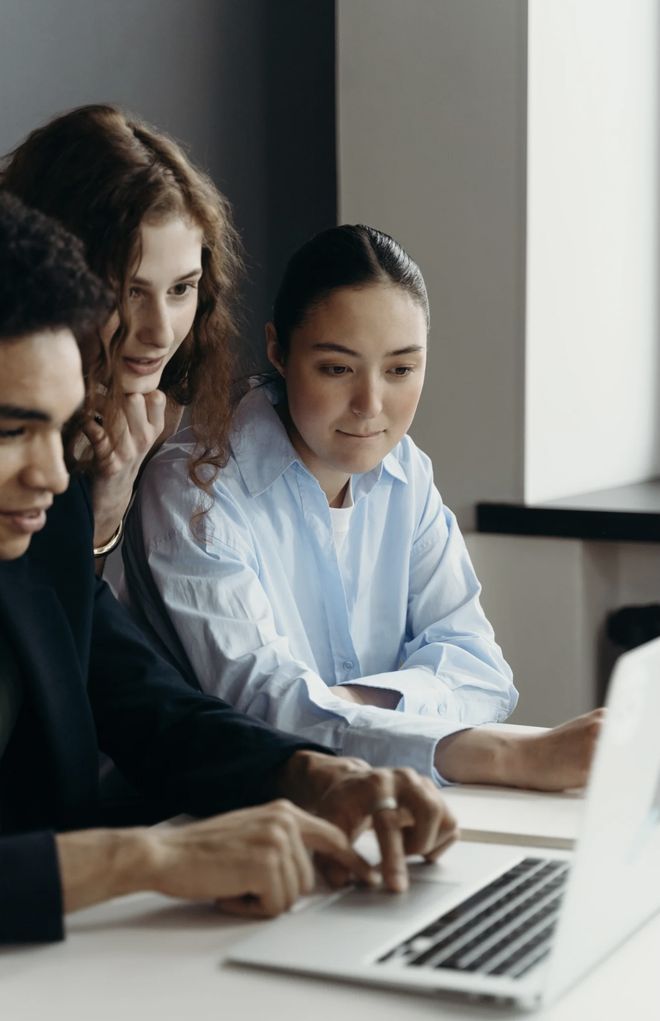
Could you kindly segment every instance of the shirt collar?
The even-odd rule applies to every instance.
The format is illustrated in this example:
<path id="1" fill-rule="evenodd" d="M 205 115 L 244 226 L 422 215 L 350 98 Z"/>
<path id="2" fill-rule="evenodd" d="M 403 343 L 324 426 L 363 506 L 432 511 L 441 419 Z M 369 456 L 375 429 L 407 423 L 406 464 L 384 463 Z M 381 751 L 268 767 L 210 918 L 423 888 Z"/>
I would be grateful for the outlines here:
<path id="1" fill-rule="evenodd" d="M 285 428 L 273 405 L 277 402 L 278 392 L 276 387 L 266 384 L 253 387 L 241 401 L 236 413 L 230 441 L 231 450 L 247 489 L 253 498 L 265 491 L 294 464 L 298 464 L 304 471 L 308 471 L 292 445 Z M 375 468 L 361 476 L 356 477 L 355 493 L 359 489 L 364 493 L 369 492 L 380 479 L 383 471 L 403 483 L 408 483 L 407 474 L 397 454 L 398 445 Z"/>
<path id="2" fill-rule="evenodd" d="M 273 405 L 276 399 L 275 389 L 267 385 L 253 387 L 241 401 L 236 413 L 230 441 L 231 450 L 250 496 L 258 496 L 271 486 L 290 466 L 299 460 L 282 423 Z"/>
<path id="3" fill-rule="evenodd" d="M 393 477 L 404 483 L 408 483 L 408 476 L 396 452 L 400 446 L 398 444 L 396 448 L 388 453 L 381 463 L 384 470 Z"/>

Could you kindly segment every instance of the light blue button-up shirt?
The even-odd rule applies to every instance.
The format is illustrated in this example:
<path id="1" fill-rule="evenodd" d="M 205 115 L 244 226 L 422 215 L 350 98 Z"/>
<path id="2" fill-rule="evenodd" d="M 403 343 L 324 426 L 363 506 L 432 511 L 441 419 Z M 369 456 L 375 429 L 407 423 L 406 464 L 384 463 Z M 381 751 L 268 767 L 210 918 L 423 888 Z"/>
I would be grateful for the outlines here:
<path id="1" fill-rule="evenodd" d="M 512 677 L 479 602 L 480 587 L 456 522 L 434 486 L 430 461 L 407 436 L 370 472 L 352 477 L 353 510 L 339 565 L 328 502 L 318 482 L 300 460 L 271 402 L 272 394 L 263 388 L 250 392 L 239 408 L 231 442 L 231 458 L 213 482 L 211 502 L 188 481 L 187 468 L 194 438 L 188 429 L 175 436 L 147 466 L 126 531 L 124 554 L 128 599 L 143 626 L 185 673 L 194 674 L 203 689 L 274 725 L 382 766 L 407 765 L 434 777 L 433 756 L 438 740 L 467 726 L 504 720 L 518 701 Z M 401 693 L 397 711 L 351 704 L 333 694 L 333 686 L 354 682 Z"/>

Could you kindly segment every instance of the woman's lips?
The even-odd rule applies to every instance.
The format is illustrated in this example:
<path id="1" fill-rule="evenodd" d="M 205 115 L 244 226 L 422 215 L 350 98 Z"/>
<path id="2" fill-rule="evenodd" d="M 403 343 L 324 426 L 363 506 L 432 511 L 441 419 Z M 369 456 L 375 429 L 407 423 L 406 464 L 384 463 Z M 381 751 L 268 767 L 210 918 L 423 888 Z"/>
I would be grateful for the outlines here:
<path id="1" fill-rule="evenodd" d="M 160 370 L 163 365 L 165 360 L 164 356 L 157 359 L 141 359 L 124 356 L 122 360 L 129 371 L 136 375 L 150 375 Z"/>
<path id="2" fill-rule="evenodd" d="M 373 439 L 383 434 L 384 430 L 380 430 L 368 433 L 353 433 L 341 430 L 338 430 L 339 434 L 345 437 L 353 439 L 364 440 Z"/>
<path id="3" fill-rule="evenodd" d="M 35 510 L 13 511 L 0 511 L 0 520 L 5 522 L 16 531 L 22 534 L 32 534 L 42 529 L 46 522 L 46 509 L 33 509 Z"/>

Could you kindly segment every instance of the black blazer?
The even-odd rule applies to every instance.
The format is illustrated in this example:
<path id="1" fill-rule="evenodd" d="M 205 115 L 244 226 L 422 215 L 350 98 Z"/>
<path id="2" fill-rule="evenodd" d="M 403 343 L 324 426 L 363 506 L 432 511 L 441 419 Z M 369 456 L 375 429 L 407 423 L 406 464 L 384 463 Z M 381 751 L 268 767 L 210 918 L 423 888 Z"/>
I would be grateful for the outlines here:
<path id="1" fill-rule="evenodd" d="M 313 747 L 234 711 L 229 705 L 192 689 L 153 649 L 106 585 L 95 578 L 91 553 L 93 533 L 91 508 L 86 488 L 81 479 L 73 479 L 68 491 L 56 499 L 44 530 L 33 538 L 29 552 L 15 562 L 0 562 L 0 627 L 15 651 L 24 685 L 24 701 L 0 769 L 0 942 L 62 938 L 61 896 L 52 831 L 89 827 L 102 821 L 98 789 L 98 752 L 101 748 L 142 792 L 162 803 L 164 814 L 183 812 L 201 816 L 259 803 L 275 797 L 274 772 L 297 748 Z"/>

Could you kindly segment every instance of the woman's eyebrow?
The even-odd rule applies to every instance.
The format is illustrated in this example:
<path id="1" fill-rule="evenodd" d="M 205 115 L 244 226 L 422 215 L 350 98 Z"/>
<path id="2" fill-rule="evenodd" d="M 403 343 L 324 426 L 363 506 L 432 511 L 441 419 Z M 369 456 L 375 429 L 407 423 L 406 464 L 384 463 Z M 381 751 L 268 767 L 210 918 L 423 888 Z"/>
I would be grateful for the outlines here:
<path id="1" fill-rule="evenodd" d="M 355 357 L 362 357 L 360 353 L 343 345 L 336 343 L 319 342 L 312 345 L 312 349 L 315 350 L 341 353 Z M 409 345 L 402 348 L 387 352 L 384 357 L 392 357 L 423 352 L 423 345 Z"/>
<path id="2" fill-rule="evenodd" d="M 184 282 L 197 276 L 201 276 L 202 272 L 203 272 L 202 267 L 197 267 L 183 274 L 171 282 L 174 284 Z M 131 277 L 131 283 L 138 284 L 144 286 L 151 286 L 151 280 L 137 276 Z"/>
<path id="3" fill-rule="evenodd" d="M 408 346 L 389 352 L 386 357 L 400 356 L 410 354 L 421 353 L 424 349 L 422 345 L 408 345 Z"/>
<path id="4" fill-rule="evenodd" d="M 343 353 L 355 357 L 360 357 L 359 352 L 337 343 L 323 342 L 319 342 L 312 345 L 313 350 Z"/>

